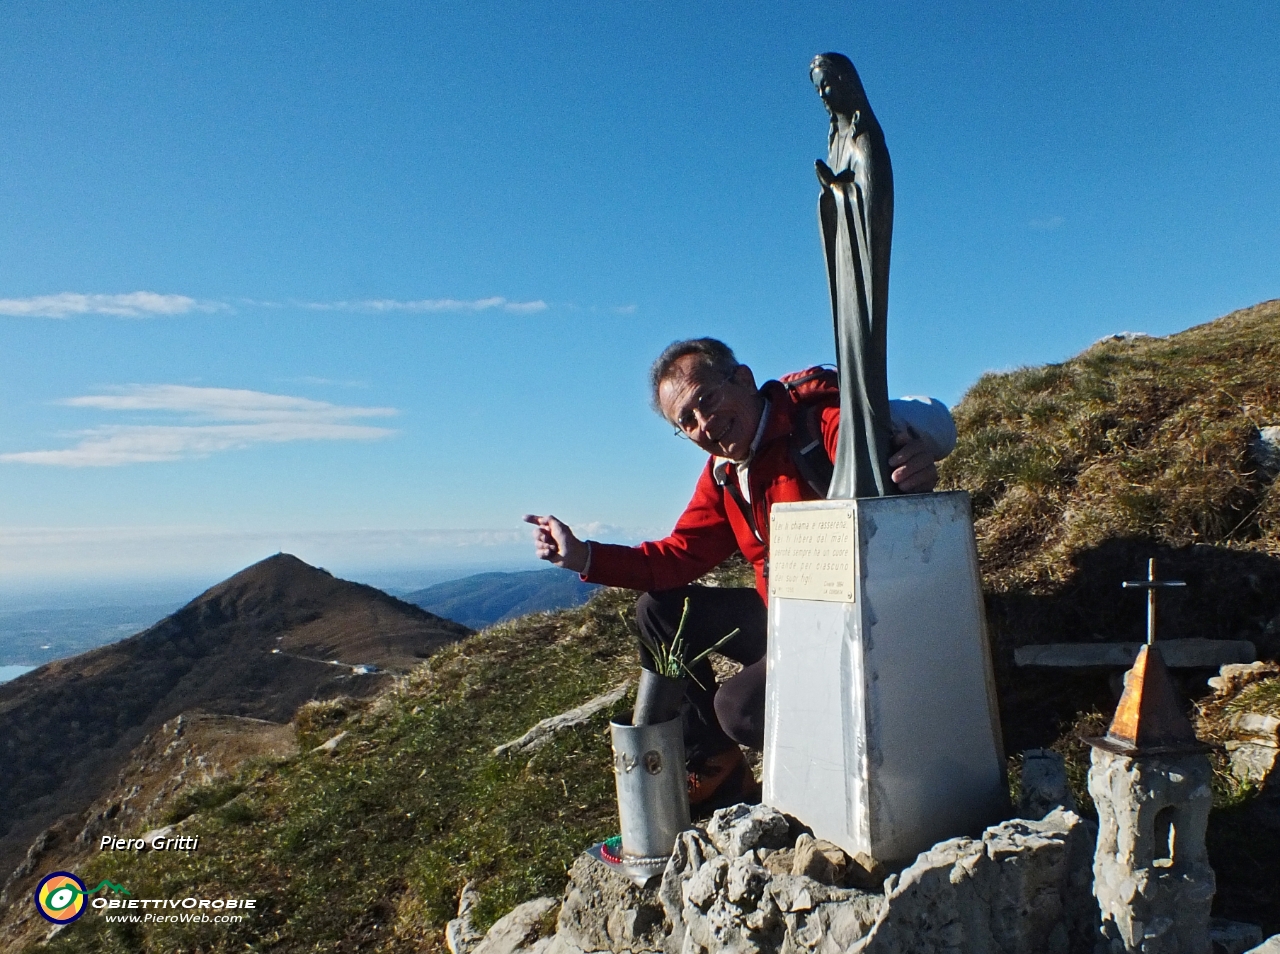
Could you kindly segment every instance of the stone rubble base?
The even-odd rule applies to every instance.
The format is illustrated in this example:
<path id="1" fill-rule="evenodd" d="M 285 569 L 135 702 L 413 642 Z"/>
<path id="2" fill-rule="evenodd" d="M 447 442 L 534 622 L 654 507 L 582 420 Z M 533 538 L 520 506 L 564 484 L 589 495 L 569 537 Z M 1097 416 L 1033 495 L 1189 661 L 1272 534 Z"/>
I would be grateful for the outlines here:
<path id="1" fill-rule="evenodd" d="M 957 838 L 942 842 L 873 890 L 861 887 L 872 873 L 832 846 L 812 838 L 795 821 L 765 806 L 738 805 L 717 812 L 705 829 L 683 832 L 660 882 L 642 889 L 584 854 L 573 865 L 553 936 L 532 940 L 535 925 L 555 907 L 550 898 L 517 907 L 477 943 L 474 934 L 455 921 L 449 929 L 453 954 L 722 954 L 930 954 L 934 952 L 997 951 L 1013 954 L 1093 954 L 1099 913 L 1090 889 L 1094 827 L 1061 807 L 1039 821 L 1015 819 L 990 827 L 979 838 Z"/>
<path id="2" fill-rule="evenodd" d="M 584 853 L 573 864 L 563 899 L 541 898 L 516 907 L 482 936 L 469 923 L 475 894 L 468 885 L 445 935 L 452 954 L 825 954 L 961 954 L 980 951 L 1007 954 L 1101 954 L 1098 905 L 1092 894 L 1092 856 L 1097 829 L 1067 809 L 1057 808 L 1040 821 L 1013 819 L 987 829 L 981 837 L 950 839 L 921 854 L 911 866 L 873 886 L 877 873 L 803 831 L 793 819 L 764 806 L 737 805 L 717 812 L 705 828 L 683 832 L 661 881 L 642 889 Z M 1280 954 L 1280 934 L 1262 943 L 1256 926 L 1213 920 L 1214 954 Z M 553 936 L 538 936 L 557 903 L 560 908 Z"/>

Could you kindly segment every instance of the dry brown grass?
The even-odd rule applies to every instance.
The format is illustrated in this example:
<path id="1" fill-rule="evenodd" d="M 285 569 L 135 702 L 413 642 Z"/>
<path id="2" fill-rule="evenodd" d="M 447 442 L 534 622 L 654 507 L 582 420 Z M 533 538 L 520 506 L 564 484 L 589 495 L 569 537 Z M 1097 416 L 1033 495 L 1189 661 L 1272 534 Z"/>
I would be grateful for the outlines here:
<path id="1" fill-rule="evenodd" d="M 982 376 L 954 411 L 961 437 L 957 450 L 942 466 L 944 486 L 967 489 L 973 494 L 987 585 L 995 591 L 1048 592 L 1068 582 L 1074 556 L 1110 539 L 1140 537 L 1175 549 L 1202 543 L 1280 556 L 1280 492 L 1256 473 L 1247 448 L 1258 427 L 1280 422 L 1280 301 L 1271 301 L 1167 338 L 1101 342 L 1065 363 Z"/>
<path id="2" fill-rule="evenodd" d="M 1280 423 L 1280 303 L 1277 299 L 1166 338 L 1100 342 L 1065 363 L 982 376 L 954 410 L 961 440 L 942 468 L 942 487 L 967 489 L 974 499 L 978 543 L 999 674 L 1013 696 L 1012 649 L 1027 643 L 1130 640 L 1145 637 L 1143 599 L 1120 589 L 1121 581 L 1145 575 L 1147 558 L 1158 557 L 1161 577 L 1185 579 L 1187 590 L 1163 595 L 1161 636 L 1253 640 L 1265 657 L 1280 653 L 1280 487 L 1254 466 L 1249 448 L 1260 427 Z"/>
<path id="3" fill-rule="evenodd" d="M 1069 578 L 1072 556 L 1115 537 L 1144 537 L 1171 548 L 1210 543 L 1280 556 L 1280 492 L 1255 472 L 1247 448 L 1258 426 L 1280 423 L 1280 301 L 1270 301 L 1168 338 L 1100 342 L 1064 364 L 982 376 L 954 411 L 961 436 L 956 452 L 942 466 L 943 486 L 968 489 L 974 498 L 982 557 L 992 589 L 1053 589 Z"/>

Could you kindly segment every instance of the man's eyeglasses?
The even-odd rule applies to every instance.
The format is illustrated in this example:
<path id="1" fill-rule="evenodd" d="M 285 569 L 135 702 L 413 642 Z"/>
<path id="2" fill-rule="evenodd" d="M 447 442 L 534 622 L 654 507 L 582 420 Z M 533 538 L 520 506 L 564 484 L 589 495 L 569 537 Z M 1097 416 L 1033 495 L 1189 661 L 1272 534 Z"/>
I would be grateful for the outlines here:
<path id="1" fill-rule="evenodd" d="M 691 439 L 701 425 L 699 418 L 704 422 L 719 410 L 724 400 L 724 389 L 732 380 L 732 371 L 720 384 L 702 393 L 693 404 L 675 423 L 674 436 Z"/>

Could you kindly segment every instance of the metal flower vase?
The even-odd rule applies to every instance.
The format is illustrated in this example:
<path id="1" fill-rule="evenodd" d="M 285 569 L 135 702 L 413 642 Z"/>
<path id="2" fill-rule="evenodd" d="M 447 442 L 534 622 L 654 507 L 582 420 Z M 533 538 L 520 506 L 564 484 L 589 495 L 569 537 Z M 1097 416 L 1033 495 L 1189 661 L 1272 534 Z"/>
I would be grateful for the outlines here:
<path id="1" fill-rule="evenodd" d="M 642 884 L 661 873 L 672 853 L 677 835 L 691 826 L 686 777 L 682 718 L 678 715 L 660 723 L 633 725 L 628 721 L 610 723 L 621 834 L 621 854 L 619 867 L 637 882 Z"/>
<path id="2" fill-rule="evenodd" d="M 665 722 L 680 714 L 689 679 L 665 676 L 648 669 L 641 669 L 640 677 L 631 725 L 640 726 Z"/>

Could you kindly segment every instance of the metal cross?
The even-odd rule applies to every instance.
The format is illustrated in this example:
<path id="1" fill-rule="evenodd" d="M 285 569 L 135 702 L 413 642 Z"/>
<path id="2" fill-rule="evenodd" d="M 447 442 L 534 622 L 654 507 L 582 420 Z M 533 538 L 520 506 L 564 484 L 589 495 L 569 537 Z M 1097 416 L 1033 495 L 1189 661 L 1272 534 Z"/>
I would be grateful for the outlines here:
<path id="1" fill-rule="evenodd" d="M 1154 644 L 1156 627 L 1156 591 L 1160 588 L 1186 586 L 1185 582 L 1180 580 L 1156 580 L 1156 558 L 1150 558 L 1148 566 L 1148 579 L 1143 581 L 1126 581 L 1122 583 L 1122 588 L 1131 588 L 1144 589 L 1148 591 L 1147 634 L 1147 645 Z"/>

